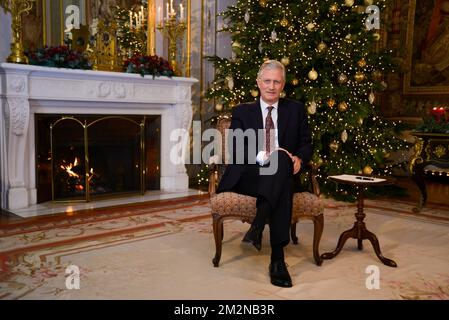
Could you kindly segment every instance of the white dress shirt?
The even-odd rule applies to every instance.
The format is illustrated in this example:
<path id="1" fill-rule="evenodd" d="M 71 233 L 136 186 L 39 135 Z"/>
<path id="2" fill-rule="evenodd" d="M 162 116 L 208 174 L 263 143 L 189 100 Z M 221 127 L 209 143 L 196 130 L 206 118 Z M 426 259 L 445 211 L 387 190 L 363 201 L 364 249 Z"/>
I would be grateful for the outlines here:
<path id="1" fill-rule="evenodd" d="M 275 148 L 279 148 L 278 135 L 278 127 L 277 123 L 278 113 L 278 102 L 277 102 L 273 104 L 268 104 L 260 98 L 260 104 L 263 120 L 263 129 L 265 129 L 265 121 L 269 111 L 268 112 L 268 107 L 271 106 L 273 107 L 271 114 L 272 119 L 274 124 L 275 138 L 275 143 L 274 141 Z M 260 165 L 264 165 L 268 163 L 268 156 L 265 151 L 261 151 L 257 154 L 256 158 L 256 162 Z"/>

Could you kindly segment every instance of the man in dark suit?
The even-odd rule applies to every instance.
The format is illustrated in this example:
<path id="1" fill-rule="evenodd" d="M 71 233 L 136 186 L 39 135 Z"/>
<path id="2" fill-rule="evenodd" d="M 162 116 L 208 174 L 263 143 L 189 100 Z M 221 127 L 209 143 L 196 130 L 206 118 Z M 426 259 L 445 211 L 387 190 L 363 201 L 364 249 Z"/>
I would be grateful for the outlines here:
<path id="1" fill-rule="evenodd" d="M 270 225 L 271 262 L 269 268 L 270 278 L 273 285 L 284 287 L 292 287 L 292 282 L 285 263 L 283 249 L 289 242 L 289 231 L 290 227 L 294 184 L 294 175 L 300 171 L 302 164 L 310 161 L 312 155 L 311 136 L 307 115 L 303 104 L 295 101 L 279 98 L 285 84 L 285 68 L 279 61 L 269 60 L 262 64 L 258 73 L 257 82 L 260 92 L 260 99 L 255 102 L 238 105 L 233 110 L 229 136 L 232 163 L 228 165 L 217 189 L 217 193 L 230 191 L 252 196 L 257 198 L 257 213 L 249 230 L 242 241 L 253 244 L 257 250 L 261 250 L 262 233 L 266 222 Z M 249 138 L 237 139 L 242 132 L 247 133 L 253 132 L 254 139 Z"/>

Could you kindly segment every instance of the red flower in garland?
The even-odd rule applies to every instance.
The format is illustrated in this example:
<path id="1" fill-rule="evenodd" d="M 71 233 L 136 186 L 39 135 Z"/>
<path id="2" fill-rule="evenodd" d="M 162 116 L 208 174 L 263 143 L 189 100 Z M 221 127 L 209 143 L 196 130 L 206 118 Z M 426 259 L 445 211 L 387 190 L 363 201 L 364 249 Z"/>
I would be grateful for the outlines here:
<path id="1" fill-rule="evenodd" d="M 34 51 L 29 52 L 25 52 L 25 53 L 29 59 L 29 63 L 32 65 L 38 65 L 43 66 L 63 68 L 80 69 L 91 69 L 92 67 L 85 54 L 79 51 L 71 50 L 68 46 L 62 45 L 61 46 L 51 47 L 46 47 L 38 49 Z"/>
<path id="2" fill-rule="evenodd" d="M 174 73 L 173 69 L 167 60 L 155 55 L 153 56 L 148 56 L 136 54 L 126 60 L 123 68 L 125 72 L 132 73 L 139 73 L 142 77 L 145 75 L 152 75 L 154 79 L 157 76 L 162 76 L 173 77 Z"/>

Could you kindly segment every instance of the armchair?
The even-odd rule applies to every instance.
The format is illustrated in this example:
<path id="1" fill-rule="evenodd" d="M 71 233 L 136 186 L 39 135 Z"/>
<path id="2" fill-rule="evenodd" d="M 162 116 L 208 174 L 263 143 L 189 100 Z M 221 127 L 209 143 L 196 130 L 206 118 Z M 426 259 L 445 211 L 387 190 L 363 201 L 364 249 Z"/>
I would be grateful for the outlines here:
<path id="1" fill-rule="evenodd" d="M 213 231 L 215 240 L 216 250 L 215 256 L 212 260 L 214 267 L 218 267 L 221 258 L 222 248 L 222 242 L 224 235 L 223 224 L 224 220 L 232 219 L 244 222 L 251 223 L 256 215 L 256 198 L 231 192 L 215 193 L 218 184 L 226 168 L 226 164 L 211 164 L 210 168 L 209 187 L 210 200 L 212 212 L 213 224 Z M 291 237 L 293 244 L 298 244 L 298 239 L 296 232 L 296 226 L 299 220 L 304 219 L 309 219 L 313 221 L 314 225 L 313 248 L 313 254 L 315 261 L 318 266 L 323 263 L 319 253 L 319 245 L 324 225 L 324 217 L 323 219 L 324 206 L 318 197 L 320 192 L 319 188 L 315 175 L 318 167 L 308 163 L 307 167 L 313 193 L 307 192 L 294 193 L 291 226 Z M 229 128 L 231 120 L 227 118 L 221 118 L 217 124 L 217 128 L 224 138 L 223 141 L 227 141 L 225 134 L 225 130 Z M 223 151 L 226 147 L 226 143 L 223 143 Z M 226 153 L 222 152 L 223 156 Z"/>

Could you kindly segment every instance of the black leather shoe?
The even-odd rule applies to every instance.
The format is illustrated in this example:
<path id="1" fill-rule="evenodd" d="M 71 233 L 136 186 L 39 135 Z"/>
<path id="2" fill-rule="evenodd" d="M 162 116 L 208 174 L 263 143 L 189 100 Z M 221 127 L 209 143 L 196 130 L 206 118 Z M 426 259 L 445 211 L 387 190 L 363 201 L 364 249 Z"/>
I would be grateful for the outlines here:
<path id="1" fill-rule="evenodd" d="M 242 240 L 242 242 L 250 243 L 259 251 L 261 250 L 262 246 L 261 244 L 262 238 L 263 229 L 258 228 L 253 226 L 252 225 Z"/>
<path id="2" fill-rule="evenodd" d="M 271 262 L 269 267 L 269 271 L 271 280 L 271 283 L 276 286 L 283 287 L 292 287 L 292 281 L 286 266 L 285 262 L 282 260 L 276 260 L 278 261 Z"/>

